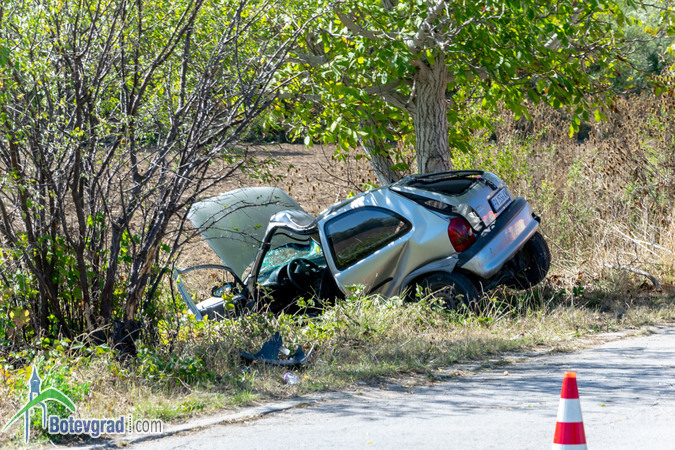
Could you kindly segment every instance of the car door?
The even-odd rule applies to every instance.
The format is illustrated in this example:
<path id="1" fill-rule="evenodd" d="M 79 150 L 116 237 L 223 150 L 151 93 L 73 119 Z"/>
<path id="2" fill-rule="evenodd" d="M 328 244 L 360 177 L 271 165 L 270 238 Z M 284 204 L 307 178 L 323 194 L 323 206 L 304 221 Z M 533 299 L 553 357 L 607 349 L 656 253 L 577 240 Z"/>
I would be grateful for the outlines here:
<path id="1" fill-rule="evenodd" d="M 362 285 L 367 293 L 378 292 L 392 281 L 400 257 L 404 251 L 412 230 L 412 224 L 399 214 L 381 207 L 364 206 L 345 212 L 327 220 L 323 226 L 322 244 L 330 256 L 327 260 L 338 286 L 344 293 L 348 293 L 350 286 Z"/>

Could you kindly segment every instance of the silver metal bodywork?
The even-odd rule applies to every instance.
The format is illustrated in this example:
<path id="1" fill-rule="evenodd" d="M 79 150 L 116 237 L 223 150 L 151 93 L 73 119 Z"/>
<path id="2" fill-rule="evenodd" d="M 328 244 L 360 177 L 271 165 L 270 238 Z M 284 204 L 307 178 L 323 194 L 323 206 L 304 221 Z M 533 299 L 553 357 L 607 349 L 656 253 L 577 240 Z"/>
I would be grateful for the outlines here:
<path id="1" fill-rule="evenodd" d="M 486 279 L 496 275 L 504 264 L 512 258 L 532 236 L 538 228 L 539 223 L 534 219 L 531 206 L 521 198 L 511 203 L 512 208 L 507 217 L 505 215 L 499 231 L 488 230 L 488 234 L 493 234 L 494 238 L 487 240 L 481 250 L 459 266 L 464 270 Z"/>
<path id="2" fill-rule="evenodd" d="M 244 188 L 195 204 L 188 216 L 221 259 L 243 282 L 251 293 L 255 293 L 264 260 L 269 251 L 291 242 L 315 242 L 322 250 L 326 266 L 340 291 L 347 295 L 353 286 L 361 286 L 366 293 L 375 293 L 387 296 L 400 295 L 415 281 L 430 273 L 461 271 L 474 279 L 485 280 L 495 277 L 533 235 L 538 228 L 538 221 L 527 202 L 521 198 L 513 199 L 501 179 L 489 172 L 465 171 L 410 177 L 392 185 L 366 192 L 330 207 L 314 218 L 308 214 L 284 192 L 275 188 Z M 330 239 L 329 226 L 334 220 L 368 209 L 387 211 L 406 222 L 405 232 L 379 248 L 343 267 L 339 267 Z M 470 248 L 459 254 L 453 247 L 447 234 L 450 217 L 463 216 L 475 231 L 476 241 Z M 246 267 L 252 268 L 244 277 Z"/>
<path id="3" fill-rule="evenodd" d="M 360 285 L 369 293 L 379 293 L 385 296 L 398 295 L 401 290 L 401 284 L 406 275 L 417 268 L 446 257 L 453 252 L 447 233 L 447 219 L 388 189 L 384 188 L 367 192 L 345 205 L 332 211 L 326 215 L 321 214 L 317 220 L 320 231 L 321 244 L 327 257 L 327 263 L 338 285 L 345 294 L 351 286 Z M 336 267 L 335 260 L 327 241 L 327 235 L 325 231 L 326 222 L 349 211 L 370 206 L 379 207 L 384 205 L 409 220 L 413 228 L 407 233 L 344 270 L 340 270 Z"/>

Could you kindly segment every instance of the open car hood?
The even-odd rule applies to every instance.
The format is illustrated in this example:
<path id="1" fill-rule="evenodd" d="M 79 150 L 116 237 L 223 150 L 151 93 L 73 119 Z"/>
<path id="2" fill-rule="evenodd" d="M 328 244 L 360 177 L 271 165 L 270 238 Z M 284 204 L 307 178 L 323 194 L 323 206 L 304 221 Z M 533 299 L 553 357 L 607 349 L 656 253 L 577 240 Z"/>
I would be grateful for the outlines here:
<path id="1" fill-rule="evenodd" d="M 188 214 L 188 218 L 199 231 L 206 241 L 226 266 L 233 270 L 241 280 L 245 270 L 254 260 L 263 239 L 271 217 L 282 210 L 295 210 L 306 214 L 300 205 L 281 189 L 270 187 L 253 187 L 237 189 L 203 201 L 193 204 Z"/>

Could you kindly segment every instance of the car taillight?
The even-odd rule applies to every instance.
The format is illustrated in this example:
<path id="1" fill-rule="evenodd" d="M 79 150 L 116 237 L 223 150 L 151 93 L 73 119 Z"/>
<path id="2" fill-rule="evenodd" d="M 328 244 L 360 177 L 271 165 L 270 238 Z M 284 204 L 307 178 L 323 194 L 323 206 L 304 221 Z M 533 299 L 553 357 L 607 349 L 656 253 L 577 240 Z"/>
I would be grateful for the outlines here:
<path id="1" fill-rule="evenodd" d="M 468 222 L 464 218 L 458 217 L 450 219 L 448 230 L 448 235 L 452 245 L 457 252 L 462 252 L 469 248 L 475 241 L 476 237 Z"/>

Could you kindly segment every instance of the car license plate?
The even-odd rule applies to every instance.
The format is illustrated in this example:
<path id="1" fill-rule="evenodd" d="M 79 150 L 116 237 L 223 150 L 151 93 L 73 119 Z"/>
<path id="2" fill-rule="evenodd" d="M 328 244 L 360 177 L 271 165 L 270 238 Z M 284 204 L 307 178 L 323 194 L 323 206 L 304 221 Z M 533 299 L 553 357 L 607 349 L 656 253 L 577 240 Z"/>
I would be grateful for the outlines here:
<path id="1" fill-rule="evenodd" d="M 495 212 L 499 212 L 511 199 L 509 194 L 506 189 L 501 189 L 491 198 L 489 200 L 492 207 Z"/>

